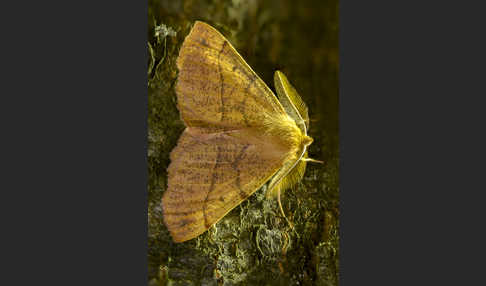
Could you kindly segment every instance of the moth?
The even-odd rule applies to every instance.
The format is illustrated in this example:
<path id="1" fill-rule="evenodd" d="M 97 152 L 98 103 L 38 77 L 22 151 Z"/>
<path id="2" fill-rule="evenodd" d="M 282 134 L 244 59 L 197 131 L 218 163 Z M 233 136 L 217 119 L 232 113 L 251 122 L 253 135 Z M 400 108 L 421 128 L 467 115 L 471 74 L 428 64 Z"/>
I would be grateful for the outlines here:
<path id="1" fill-rule="evenodd" d="M 321 162 L 307 157 L 307 148 L 314 140 L 306 134 L 309 127 L 308 108 L 282 72 L 276 71 L 274 77 L 275 86 L 278 98 L 248 65 L 222 34 L 204 22 L 196 21 L 181 47 L 177 61 L 179 73 L 175 89 L 177 96 L 177 108 L 186 127 L 170 155 L 171 162 L 168 168 L 168 187 L 162 197 L 163 218 L 174 242 L 183 242 L 199 236 L 265 184 L 268 183 L 267 197 L 278 197 L 280 211 L 284 214 L 280 200 L 280 193 L 302 179 L 308 161 Z"/>

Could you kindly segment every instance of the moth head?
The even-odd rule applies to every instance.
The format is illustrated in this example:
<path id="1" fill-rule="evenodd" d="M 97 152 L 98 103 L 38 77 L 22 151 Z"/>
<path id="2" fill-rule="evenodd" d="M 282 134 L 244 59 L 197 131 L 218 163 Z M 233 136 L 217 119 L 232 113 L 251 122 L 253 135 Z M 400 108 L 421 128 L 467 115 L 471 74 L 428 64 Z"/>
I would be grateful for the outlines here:
<path id="1" fill-rule="evenodd" d="M 311 143 L 312 145 L 313 140 L 314 139 L 306 135 L 304 135 L 302 141 L 302 145 L 306 147 L 310 145 Z"/>

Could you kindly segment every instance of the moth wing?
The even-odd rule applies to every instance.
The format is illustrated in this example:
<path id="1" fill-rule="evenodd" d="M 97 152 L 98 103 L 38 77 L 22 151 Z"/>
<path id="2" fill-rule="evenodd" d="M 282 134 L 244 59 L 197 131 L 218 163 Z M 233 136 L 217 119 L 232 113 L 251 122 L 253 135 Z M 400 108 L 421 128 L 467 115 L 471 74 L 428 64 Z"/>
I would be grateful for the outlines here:
<path id="1" fill-rule="evenodd" d="M 218 221 L 231 210 L 245 200 L 271 178 L 284 163 L 288 152 L 284 146 L 278 143 L 277 139 L 269 137 L 255 136 L 245 131 L 222 132 L 209 134 L 197 128 L 187 128 L 181 136 L 177 145 L 171 153 L 171 163 L 168 169 L 168 188 L 165 192 L 162 200 L 164 221 L 175 242 L 182 242 L 193 238 L 201 234 Z"/>
<path id="2" fill-rule="evenodd" d="M 308 109 L 306 105 L 299 95 L 295 88 L 291 85 L 286 76 L 280 71 L 276 71 L 274 75 L 274 80 L 275 88 L 277 92 L 280 102 L 289 116 L 294 119 L 294 120 L 303 133 L 306 134 L 309 127 Z"/>
<path id="3" fill-rule="evenodd" d="M 283 107 L 270 89 L 256 74 L 226 39 L 217 30 L 202 22 L 197 21 L 184 41 L 179 53 L 177 64 L 179 71 L 178 80 L 176 86 L 176 91 L 178 99 L 178 108 L 187 127 L 205 127 L 214 131 L 260 126 L 266 115 L 285 114 Z"/>

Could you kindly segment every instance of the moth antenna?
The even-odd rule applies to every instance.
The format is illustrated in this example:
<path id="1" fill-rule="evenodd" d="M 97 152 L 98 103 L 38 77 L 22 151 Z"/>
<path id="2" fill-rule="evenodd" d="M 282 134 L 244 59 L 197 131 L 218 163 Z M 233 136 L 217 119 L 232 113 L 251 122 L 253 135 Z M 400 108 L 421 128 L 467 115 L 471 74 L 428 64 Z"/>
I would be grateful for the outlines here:
<path id="1" fill-rule="evenodd" d="M 307 162 L 312 162 L 317 163 L 324 164 L 324 161 L 317 160 L 310 158 L 304 158 L 301 160 L 303 160 Z"/>

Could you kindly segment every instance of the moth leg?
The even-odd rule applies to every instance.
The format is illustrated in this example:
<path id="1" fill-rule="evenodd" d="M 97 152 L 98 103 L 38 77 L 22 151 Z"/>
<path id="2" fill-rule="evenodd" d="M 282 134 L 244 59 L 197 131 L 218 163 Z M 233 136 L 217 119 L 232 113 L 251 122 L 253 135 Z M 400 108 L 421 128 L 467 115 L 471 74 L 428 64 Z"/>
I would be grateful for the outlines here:
<path id="1" fill-rule="evenodd" d="M 278 202 L 280 210 L 283 216 L 286 220 L 291 228 L 295 231 L 295 229 L 293 225 L 288 219 L 285 214 L 283 210 L 281 202 L 281 198 L 280 193 L 281 195 L 281 190 L 279 187 L 277 191 L 278 197 Z"/>
<path id="2" fill-rule="evenodd" d="M 311 162 L 323 164 L 325 162 L 318 160 L 313 159 L 311 158 L 302 158 L 301 160 L 308 162 Z"/>

